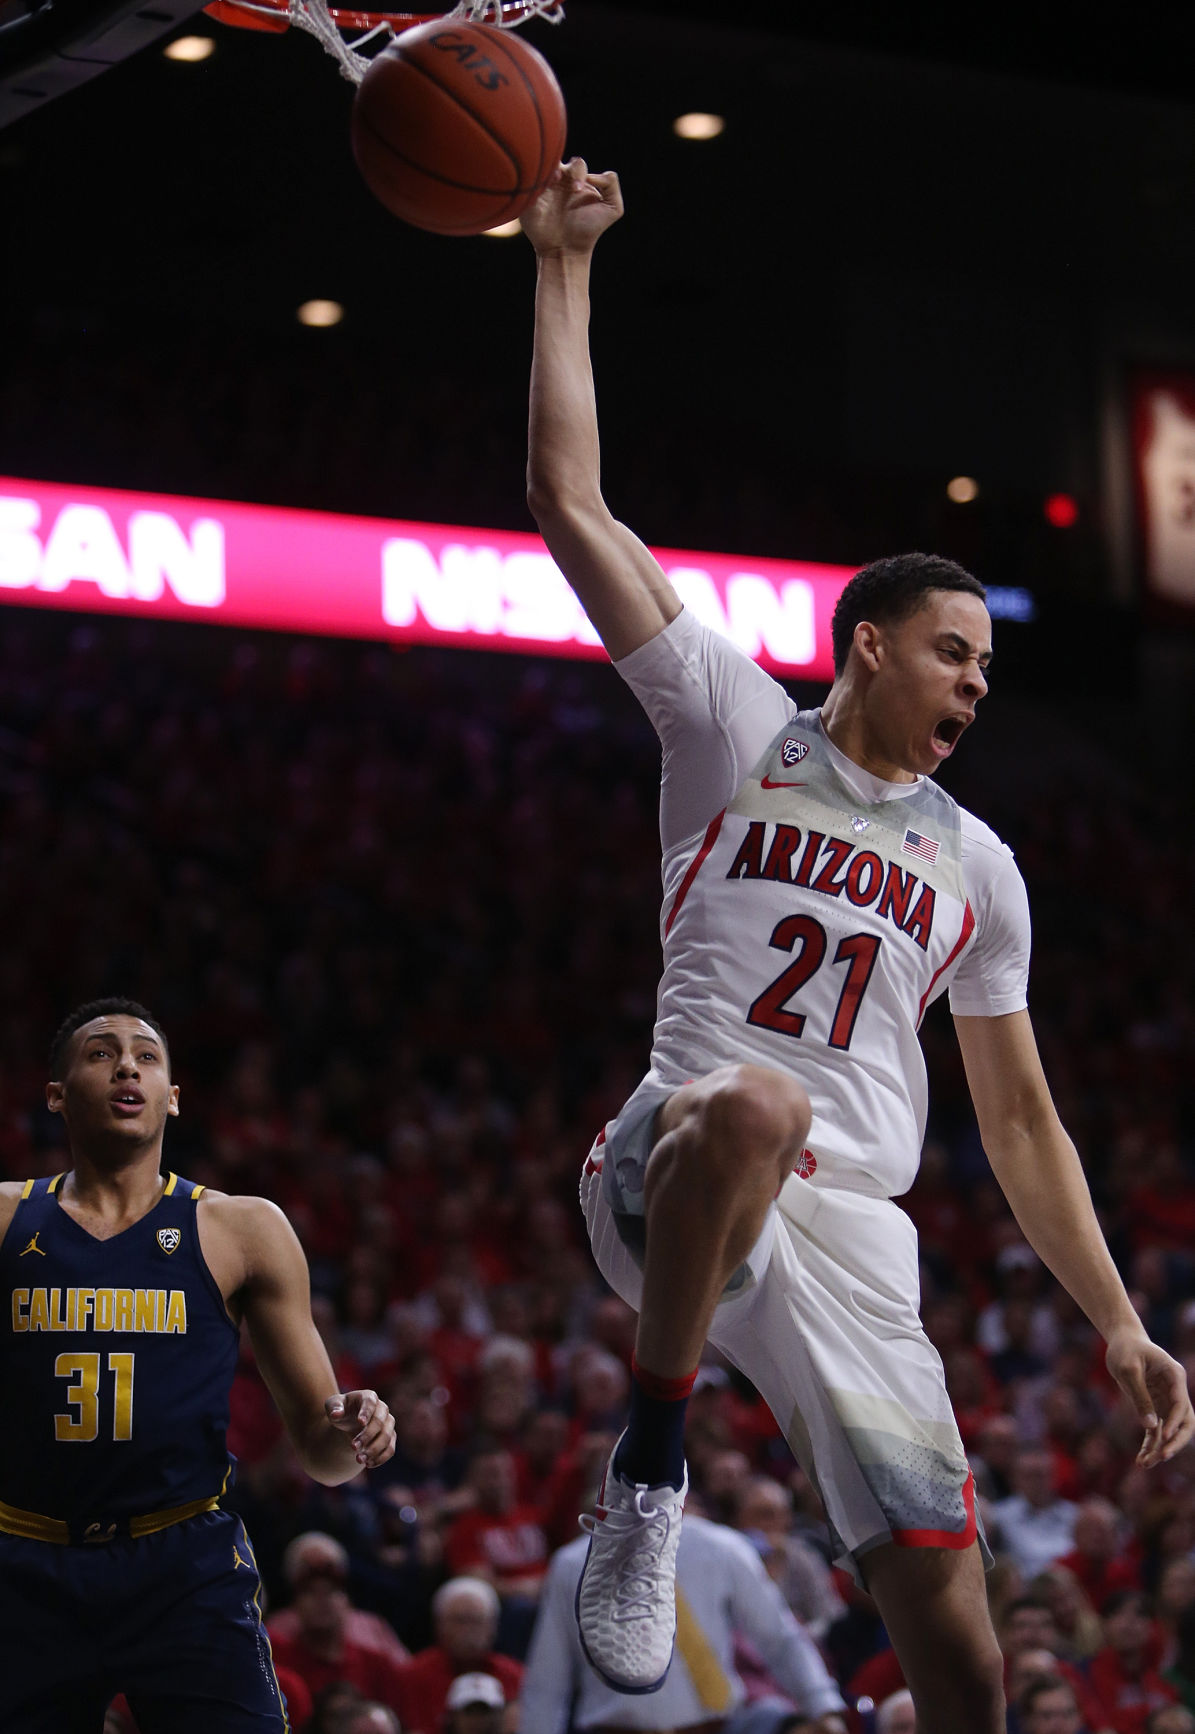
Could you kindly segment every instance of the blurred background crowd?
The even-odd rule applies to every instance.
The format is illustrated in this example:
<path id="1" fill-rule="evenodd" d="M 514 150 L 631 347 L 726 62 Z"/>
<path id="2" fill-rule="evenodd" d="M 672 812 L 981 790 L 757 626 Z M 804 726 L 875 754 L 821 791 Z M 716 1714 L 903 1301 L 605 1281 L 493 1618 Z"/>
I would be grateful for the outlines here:
<path id="1" fill-rule="evenodd" d="M 98 992 L 132 992 L 165 1021 L 183 1096 L 167 1159 L 195 1181 L 276 1198 L 297 1228 L 311 1265 L 315 1314 L 343 1387 L 376 1386 L 397 1415 L 397 1455 L 369 1479 L 328 1491 L 301 1474 L 246 1346 L 232 1397 L 236 1490 L 268 1587 L 276 1657 L 293 1690 L 298 1729 L 512 1730 L 544 1576 L 589 1500 L 626 1405 L 632 1318 L 592 1268 L 575 1199 L 579 1167 L 595 1131 L 620 1105 L 647 1061 L 658 961 L 657 744 L 634 702 L 608 668 L 14 612 L 0 644 L 0 886 L 10 919 L 0 969 L 0 1168 L 14 1179 L 63 1166 L 60 1123 L 41 1109 L 47 1039 L 70 1006 Z M 1019 1728 L 1181 1734 L 1195 1705 L 1195 1466 L 1189 1453 L 1149 1475 L 1134 1465 L 1138 1430 L 1104 1374 L 1098 1339 L 1027 1248 L 985 1165 L 943 1006 L 924 1028 L 932 1112 L 920 1180 L 903 1202 L 921 1231 L 924 1323 L 942 1355 L 997 1561 L 990 1587 Z M 1021 706 L 994 696 L 950 783 L 1011 841 L 1028 882 L 1037 931 L 1031 1005 L 1059 1106 L 1080 1147 L 1111 1244 L 1150 1332 L 1195 1371 L 1192 934 L 1186 918 L 1195 836 L 1186 802 Z M 832 1563 L 817 1500 L 754 1391 L 713 1357 L 700 1373 L 688 1433 L 693 1511 L 741 1531 L 824 1658 L 860 1728 L 899 1729 L 901 1677 L 870 1603 Z M 750 1694 L 775 1696 L 778 1684 L 748 1643 L 737 1664 Z M 482 1698 L 447 1704 L 455 1678 Z"/>

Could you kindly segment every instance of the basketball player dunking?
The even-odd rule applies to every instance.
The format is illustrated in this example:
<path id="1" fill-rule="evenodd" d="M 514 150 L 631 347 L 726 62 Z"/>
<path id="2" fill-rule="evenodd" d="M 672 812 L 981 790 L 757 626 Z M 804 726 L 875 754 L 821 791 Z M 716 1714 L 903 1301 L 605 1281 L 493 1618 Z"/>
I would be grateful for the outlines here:
<path id="1" fill-rule="evenodd" d="M 923 1734 L 996 1734 L 1004 1728 L 1001 1657 L 988 1614 L 972 1483 L 936 1355 L 919 1325 L 916 1231 L 893 1201 L 916 1175 L 925 1119 L 925 1072 L 916 1032 L 924 1007 L 947 988 L 984 1147 L 1025 1235 L 1106 1340 L 1107 1365 L 1145 1426 L 1139 1462 L 1155 1465 L 1185 1445 L 1195 1425 L 1181 1367 L 1147 1338 L 1104 1245 L 1076 1153 L 1049 1098 L 1026 1006 L 1030 927 L 1023 885 L 1007 847 L 932 782 L 985 695 L 991 628 L 981 584 L 953 562 L 906 554 L 864 569 L 845 587 L 832 624 L 836 678 L 822 709 L 800 712 L 780 686 L 687 611 L 647 549 L 609 513 L 600 492 L 598 431 L 587 343 L 589 264 L 594 243 L 622 213 L 617 179 L 573 160 L 522 218 L 538 262 L 528 497 L 547 544 L 662 739 L 663 973 L 650 1071 L 596 1143 L 583 1171 L 582 1199 L 599 1268 L 639 1313 L 629 1422 L 605 1472 L 577 1603 L 583 1644 L 596 1670 L 624 1692 L 651 1692 L 665 1676 L 673 1642 L 675 1553 L 686 1481 L 682 1432 L 686 1397 L 708 1336 L 763 1393 L 824 1502 L 840 1558 L 875 1597 L 913 1693 Z"/>
<path id="2" fill-rule="evenodd" d="M 0 1626 L 5 1642 L 0 1720 L 2 1734 L 100 1734 L 108 1701 L 124 1692 L 143 1734 L 283 1734 L 290 1726 L 264 1629 L 254 1554 L 239 1518 L 218 1505 L 232 1475 L 225 1439 L 241 1321 L 305 1470 L 332 1486 L 392 1456 L 395 1429 L 388 1408 L 372 1390 L 338 1393 L 327 1353 L 311 1319 L 307 1261 L 284 1215 L 265 1199 L 219 1194 L 160 1171 L 165 1122 L 180 1110 L 165 1035 L 148 1011 L 116 998 L 80 1007 L 61 1027 L 52 1050 L 48 1106 L 65 1119 L 73 1167 L 53 1179 L 0 1184 L 0 1272 L 6 1309 L 0 1333 L 0 1380 L 7 1410 L 0 1442 Z"/>

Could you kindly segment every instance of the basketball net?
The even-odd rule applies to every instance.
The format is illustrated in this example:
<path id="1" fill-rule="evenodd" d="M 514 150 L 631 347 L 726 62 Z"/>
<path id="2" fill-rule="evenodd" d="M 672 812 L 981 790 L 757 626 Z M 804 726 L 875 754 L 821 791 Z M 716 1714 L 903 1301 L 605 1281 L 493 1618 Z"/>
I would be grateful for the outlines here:
<path id="1" fill-rule="evenodd" d="M 279 32 L 292 24 L 316 38 L 338 64 L 344 78 L 359 85 L 373 56 L 402 30 L 440 17 L 444 23 L 483 23 L 502 29 L 514 29 L 536 16 L 556 25 L 564 19 L 563 0 L 464 0 L 448 13 L 398 13 L 351 9 L 321 0 L 215 0 L 203 10 L 223 22 L 253 29 Z M 340 31 L 357 29 L 365 32 L 349 42 Z M 371 55 L 362 51 L 372 46 Z"/>

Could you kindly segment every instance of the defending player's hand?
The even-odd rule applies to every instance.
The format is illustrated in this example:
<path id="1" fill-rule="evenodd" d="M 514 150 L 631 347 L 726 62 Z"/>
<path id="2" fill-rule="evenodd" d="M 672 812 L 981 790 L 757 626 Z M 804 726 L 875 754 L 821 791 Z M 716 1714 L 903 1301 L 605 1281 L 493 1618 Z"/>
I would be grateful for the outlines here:
<path id="1" fill-rule="evenodd" d="M 1183 1366 L 1136 1330 L 1114 1332 L 1108 1342 L 1106 1360 L 1108 1370 L 1133 1405 L 1146 1431 L 1137 1461 L 1147 1468 L 1170 1459 L 1190 1441 L 1195 1430 L 1195 1419 Z"/>
<path id="2" fill-rule="evenodd" d="M 393 1455 L 395 1447 L 395 1423 L 387 1404 L 373 1390 L 358 1390 L 339 1394 L 326 1400 L 325 1412 L 331 1425 L 340 1432 L 352 1435 L 352 1443 L 358 1462 L 367 1468 L 377 1468 Z"/>
<path id="3" fill-rule="evenodd" d="M 554 252 L 589 253 L 602 233 L 622 216 L 623 205 L 617 174 L 613 172 L 590 174 L 584 159 L 575 157 L 560 165 L 543 191 L 521 217 L 522 228 L 539 255 Z"/>

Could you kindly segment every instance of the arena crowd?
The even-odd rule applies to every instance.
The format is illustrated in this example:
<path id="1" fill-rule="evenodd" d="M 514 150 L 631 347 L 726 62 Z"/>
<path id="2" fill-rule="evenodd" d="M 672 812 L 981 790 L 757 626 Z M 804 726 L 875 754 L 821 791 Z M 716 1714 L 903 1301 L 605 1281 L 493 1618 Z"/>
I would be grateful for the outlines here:
<path id="1" fill-rule="evenodd" d="M 0 647 L 0 880 L 10 918 L 0 970 L 0 1172 L 13 1179 L 61 1168 L 60 1126 L 41 1109 L 46 1045 L 64 1011 L 97 993 L 130 992 L 167 1027 L 183 1098 L 167 1159 L 197 1182 L 276 1198 L 298 1230 L 311 1264 L 315 1312 L 343 1387 L 376 1386 L 397 1415 L 399 1449 L 382 1472 L 330 1491 L 301 1474 L 246 1347 L 232 1398 L 236 1490 L 271 1597 L 270 1628 L 297 1729 L 313 1734 L 512 1734 L 544 1576 L 590 1498 L 626 1405 L 632 1317 L 594 1272 L 576 1205 L 577 1172 L 595 1130 L 622 1102 L 646 1063 L 658 962 L 655 738 L 609 669 L 12 613 Z M 925 1027 L 932 1115 L 920 1179 L 904 1201 L 922 1236 L 923 1319 L 943 1359 L 996 1560 L 989 1588 L 1009 1674 L 1010 1727 L 1027 1734 L 1183 1734 L 1195 1728 L 1195 1467 L 1190 1452 L 1150 1475 L 1135 1467 L 1136 1428 L 1104 1373 L 1096 1337 L 1022 1240 L 980 1152 L 946 1013 Z M 1031 1005 L 1056 1100 L 1082 1152 L 1112 1247 L 1153 1336 L 1195 1370 L 1192 931 L 1187 914 L 1195 832 L 1185 804 L 1090 757 L 1052 766 L 1047 737 L 1029 793 L 1014 774 L 969 782 L 965 751 L 950 786 L 1013 844 L 1029 886 L 1037 936 Z M 690 1409 L 691 1510 L 743 1533 L 826 1659 L 858 1730 L 903 1729 L 900 1674 L 869 1600 L 833 1565 L 817 1500 L 754 1391 L 711 1356 Z M 751 1694 L 776 1695 L 761 1657 L 745 1645 L 737 1664 Z M 980 730 L 1002 728 L 993 696 Z"/>

